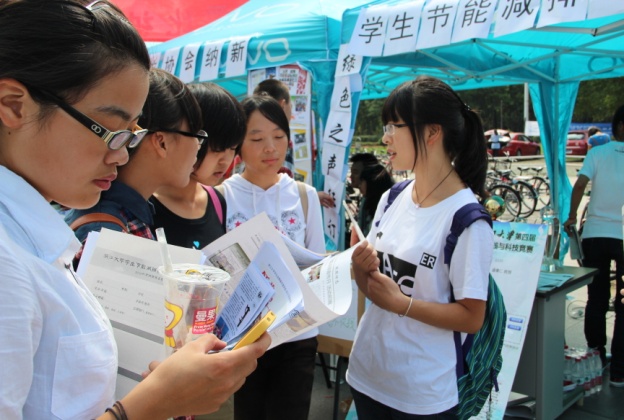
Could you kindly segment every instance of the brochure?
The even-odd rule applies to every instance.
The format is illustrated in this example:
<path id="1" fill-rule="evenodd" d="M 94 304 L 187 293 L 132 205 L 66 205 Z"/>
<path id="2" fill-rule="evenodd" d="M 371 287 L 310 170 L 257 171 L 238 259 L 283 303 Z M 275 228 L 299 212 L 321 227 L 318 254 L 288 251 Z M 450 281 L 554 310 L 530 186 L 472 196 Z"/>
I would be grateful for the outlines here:
<path id="1" fill-rule="evenodd" d="M 302 272 L 290 251 L 291 247 L 287 246 L 283 236 L 276 230 L 266 214 L 261 213 L 205 247 L 202 252 L 206 257 L 205 264 L 215 266 L 228 272 L 232 278 L 226 285 L 221 295 L 221 304 L 225 307 L 237 288 L 247 268 L 260 252 L 264 244 L 271 243 L 277 252 L 269 259 L 262 257 L 258 258 L 258 265 L 266 267 L 271 266 L 275 281 L 271 281 L 276 291 L 274 301 L 269 303 L 261 315 L 272 309 L 278 320 L 268 329 L 272 338 L 271 348 L 332 320 L 348 312 L 352 297 L 350 266 L 352 249 L 324 257 L 306 250 L 310 259 L 318 262 Z M 302 298 L 302 305 L 295 305 L 287 313 L 286 309 L 296 301 L 295 284 Z M 288 272 L 274 271 L 281 265 L 276 262 L 279 256 Z M 270 273 L 271 271 L 262 269 L 261 272 Z M 305 249 L 297 245 L 300 250 Z M 281 301 L 277 298 L 286 299 Z"/>
<path id="2" fill-rule="evenodd" d="M 202 263 L 224 269 L 233 277 L 225 286 L 220 299 L 217 327 L 231 348 L 253 324 L 270 310 L 276 314 L 276 320 L 269 330 L 274 347 L 346 313 L 351 303 L 350 250 L 323 258 L 301 273 L 288 247 L 265 213 L 255 217 L 212 243 L 201 251 L 168 245 L 173 263 Z M 87 286 L 97 298 L 111 321 L 119 350 L 119 370 L 116 398 L 121 398 L 141 380 L 141 374 L 152 360 L 162 359 L 164 355 L 164 290 L 161 277 L 155 269 L 162 264 L 158 242 L 123 233 L 103 229 L 100 233 L 90 233 L 78 270 Z"/>

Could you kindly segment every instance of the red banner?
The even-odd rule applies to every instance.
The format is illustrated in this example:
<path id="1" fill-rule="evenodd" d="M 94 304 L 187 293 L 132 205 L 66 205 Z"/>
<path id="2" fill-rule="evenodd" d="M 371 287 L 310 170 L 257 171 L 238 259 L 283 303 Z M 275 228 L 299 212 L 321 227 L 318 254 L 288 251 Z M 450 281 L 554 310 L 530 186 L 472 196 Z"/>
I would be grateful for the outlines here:
<path id="1" fill-rule="evenodd" d="M 137 29 L 145 41 L 151 42 L 166 41 L 177 37 L 202 27 L 216 20 L 242 5 L 247 0 L 230 0 L 226 2 L 221 0 L 152 0 L 148 2 L 144 0 L 112 0 L 122 10 Z"/>

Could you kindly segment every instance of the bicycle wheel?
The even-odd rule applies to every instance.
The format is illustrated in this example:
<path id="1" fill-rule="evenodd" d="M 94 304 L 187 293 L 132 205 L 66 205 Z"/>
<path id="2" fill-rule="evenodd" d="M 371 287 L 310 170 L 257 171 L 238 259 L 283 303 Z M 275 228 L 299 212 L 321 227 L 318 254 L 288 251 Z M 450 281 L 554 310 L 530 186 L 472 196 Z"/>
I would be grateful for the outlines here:
<path id="1" fill-rule="evenodd" d="M 517 191 L 510 186 L 505 184 L 496 184 L 487 189 L 492 195 L 496 195 L 502 198 L 505 204 L 505 208 L 502 214 L 496 219 L 502 221 L 515 221 L 520 215 L 522 205 L 522 201 Z"/>
<path id="2" fill-rule="evenodd" d="M 550 188 L 549 184 L 547 180 L 543 178 L 538 176 L 534 176 L 530 181 L 538 196 L 538 200 L 542 207 L 549 205 L 551 201 L 550 192 Z"/>
<path id="3" fill-rule="evenodd" d="M 536 190 L 528 183 L 524 181 L 520 180 L 512 180 L 512 187 L 517 191 L 520 196 L 522 203 L 522 208 L 520 212 L 520 216 L 524 218 L 528 218 L 535 211 L 538 202 L 538 198 Z"/>

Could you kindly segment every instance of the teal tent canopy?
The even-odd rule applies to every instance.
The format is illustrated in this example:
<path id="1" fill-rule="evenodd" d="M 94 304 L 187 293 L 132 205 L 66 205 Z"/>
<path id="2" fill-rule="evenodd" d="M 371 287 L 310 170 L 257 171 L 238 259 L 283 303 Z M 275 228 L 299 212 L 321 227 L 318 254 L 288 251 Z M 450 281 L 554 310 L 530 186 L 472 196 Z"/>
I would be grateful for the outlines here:
<path id="1" fill-rule="evenodd" d="M 545 158 L 552 184 L 553 200 L 562 221 L 567 217 L 572 186 L 565 175 L 565 151 L 566 137 L 580 81 L 624 76 L 624 13 L 610 16 L 525 30 L 498 37 L 476 38 L 456 43 L 392 56 L 366 58 L 361 72 L 364 83 L 362 92 L 354 92 L 354 121 L 359 100 L 383 98 L 398 84 L 424 74 L 440 78 L 458 90 L 482 88 L 525 83 L 529 84 L 534 109 L 540 128 Z M 164 53 L 174 48 L 220 40 L 226 41 L 238 37 L 250 36 L 246 69 L 250 70 L 296 63 L 312 74 L 313 108 L 321 121 L 327 121 L 334 82 L 334 74 L 340 45 L 349 42 L 361 8 L 374 6 L 425 3 L 403 0 L 379 0 L 367 3 L 362 0 L 313 0 L 302 2 L 291 2 L 276 0 L 252 0 L 222 18 L 188 34 L 150 48 L 150 53 Z M 247 76 L 224 78 L 226 48 L 224 44 L 219 78 L 214 81 L 241 98 L 247 93 Z M 323 188 L 323 178 L 317 165 L 314 183 L 317 188 Z M 610 7 L 621 11 L 623 0 L 610 0 Z M 183 60 L 179 60 L 175 73 L 179 75 Z M 500 6 L 508 0 L 492 1 Z M 553 0 L 541 0 L 546 4 Z"/>
<path id="2" fill-rule="evenodd" d="M 552 181 L 553 201 L 562 221 L 567 219 L 571 193 L 571 186 L 565 171 L 565 147 L 567 140 L 567 133 L 575 103 L 579 82 L 592 79 L 620 77 L 624 74 L 624 13 L 576 22 L 569 22 L 531 29 L 496 37 L 490 32 L 487 38 L 478 38 L 397 55 L 367 58 L 361 72 L 364 82 L 360 100 L 383 98 L 397 86 L 420 75 L 428 75 L 440 78 L 457 90 L 473 89 L 525 83 L 529 84 L 533 106 L 540 128 L 544 153 L 549 175 Z M 362 8 L 386 5 L 414 4 L 415 2 L 379 0 L 344 11 L 341 43 L 349 43 Z M 622 10 L 622 0 L 612 2 L 613 9 Z M 542 0 L 543 8 L 551 0 Z M 501 0 L 498 4 L 499 9 L 505 2 Z"/>
<path id="3" fill-rule="evenodd" d="M 326 119 L 333 85 L 333 78 L 340 41 L 341 21 L 342 13 L 348 8 L 364 4 L 365 0 L 311 0 L 300 2 L 273 0 L 250 0 L 237 9 L 217 20 L 201 28 L 182 36 L 149 48 L 150 54 L 167 52 L 173 48 L 219 40 L 226 41 L 236 38 L 250 36 L 246 69 L 251 70 L 296 63 L 312 73 L 313 80 L 313 108 L 322 119 Z M 224 71 L 227 45 L 222 50 L 220 78 L 211 81 L 219 84 L 238 97 L 247 95 L 247 75 L 230 78 L 224 77 Z M 180 75 L 181 59 L 174 74 Z M 196 74 L 195 81 L 199 81 L 199 74 Z"/>

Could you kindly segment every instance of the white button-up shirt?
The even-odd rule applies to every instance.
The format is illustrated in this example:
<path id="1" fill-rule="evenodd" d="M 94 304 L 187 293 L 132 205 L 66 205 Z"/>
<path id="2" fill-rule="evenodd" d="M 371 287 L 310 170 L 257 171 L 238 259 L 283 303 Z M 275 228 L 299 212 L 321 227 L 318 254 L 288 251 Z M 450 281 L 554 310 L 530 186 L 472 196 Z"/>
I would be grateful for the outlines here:
<path id="1" fill-rule="evenodd" d="M 113 402 L 117 365 L 117 351 L 110 324 L 99 303 L 71 270 L 71 262 L 80 245 L 71 230 L 39 193 L 22 178 L 0 165 L 0 280 L 2 287 L 0 296 L 0 419 L 82 419 L 98 417 Z"/>

